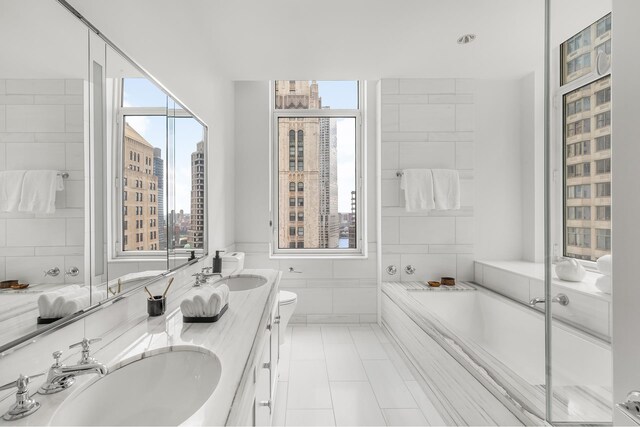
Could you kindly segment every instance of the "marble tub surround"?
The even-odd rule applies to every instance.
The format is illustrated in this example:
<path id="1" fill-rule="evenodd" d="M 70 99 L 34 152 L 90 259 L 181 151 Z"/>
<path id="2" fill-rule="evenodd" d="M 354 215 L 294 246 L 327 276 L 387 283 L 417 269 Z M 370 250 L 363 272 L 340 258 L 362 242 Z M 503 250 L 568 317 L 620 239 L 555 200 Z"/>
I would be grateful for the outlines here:
<path id="1" fill-rule="evenodd" d="M 33 374 L 45 371 L 51 364 L 51 351 L 65 350 L 61 363 L 74 365 L 79 357 L 77 350 L 66 350 L 68 345 L 78 341 L 85 336 L 89 338 L 101 337 L 102 341 L 92 345 L 92 356 L 109 367 L 115 366 L 123 360 L 148 352 L 158 351 L 163 348 L 186 345 L 200 347 L 212 352 L 220 359 L 222 370 L 219 384 L 213 394 L 195 414 L 185 422 L 191 425 L 219 425 L 240 423 L 246 418 L 247 398 L 253 378 L 253 365 L 262 342 L 264 329 L 277 294 L 281 272 L 274 270 L 245 270 L 246 273 L 264 276 L 269 280 L 266 285 L 249 291 L 231 293 L 229 300 L 229 309 L 218 322 L 209 324 L 184 324 L 179 306 L 184 297 L 189 297 L 194 291 L 192 274 L 200 271 L 203 265 L 209 265 L 210 261 L 205 260 L 179 270 L 173 274 L 175 281 L 168 295 L 167 308 L 164 315 L 151 318 L 146 313 L 146 293 L 142 289 L 103 309 L 99 310 L 60 330 L 40 338 L 34 343 L 18 350 L 2 356 L 0 366 L 0 383 L 9 382 L 20 373 Z M 41 404 L 40 410 L 31 416 L 18 421 L 16 425 L 39 425 L 48 423 L 59 404 L 71 393 L 80 389 L 94 379 L 88 376 L 78 378 L 75 385 L 70 389 L 54 395 L 36 397 Z M 14 393 L 10 391 L 0 395 L 0 411 L 4 412 L 14 400 Z M 168 280 L 164 279 L 148 286 L 152 293 L 162 293 Z M 41 378 L 37 378 L 30 385 L 31 390 L 35 390 L 40 386 Z M 223 270 L 223 275 L 232 272 Z M 112 410 L 105 404 L 105 410 Z"/>
<path id="2" fill-rule="evenodd" d="M 583 280 L 579 282 L 572 282 L 559 280 L 554 272 L 552 282 L 552 294 L 564 293 L 569 297 L 570 303 L 566 306 L 554 305 L 554 317 L 607 342 L 611 342 L 611 295 L 603 292 L 596 286 L 597 279 L 603 277 L 599 272 L 587 271 Z M 544 264 L 522 261 L 475 261 L 475 275 L 474 282 L 484 287 L 527 305 L 532 298 L 544 296 Z M 542 312 L 545 305 L 539 305 L 534 308 Z"/>
<path id="3" fill-rule="evenodd" d="M 416 357 L 417 366 L 428 362 L 417 351 L 411 335 L 393 322 L 401 321 L 404 325 L 410 318 L 415 340 L 421 334 L 429 340 L 421 340 L 420 346 L 432 339 L 442 346 L 451 356 L 467 369 L 516 415 L 524 414 L 535 420 L 535 416 L 542 417 L 545 411 L 544 344 L 544 318 L 541 314 L 480 287 L 474 292 L 438 293 L 408 292 L 398 283 L 384 283 L 383 322 L 392 326 L 396 334 Z M 609 345 L 567 326 L 554 325 L 554 399 L 553 404 L 554 418 L 559 421 L 592 422 L 611 422 L 611 378 L 607 370 L 611 357 Z M 583 355 L 578 361 L 572 355 L 572 350 Z M 519 325 L 514 331 L 506 318 Z"/>
<path id="4" fill-rule="evenodd" d="M 385 283 L 382 287 L 382 324 L 396 341 L 416 368 L 426 385 L 425 390 L 439 413 L 444 415 L 447 424 L 458 425 L 544 425 L 543 421 L 525 409 L 484 370 L 479 367 L 464 351 L 454 351 L 452 344 L 455 344 L 454 334 L 448 335 L 443 334 L 440 329 L 433 326 L 437 319 L 419 307 L 418 303 L 400 283 Z"/>

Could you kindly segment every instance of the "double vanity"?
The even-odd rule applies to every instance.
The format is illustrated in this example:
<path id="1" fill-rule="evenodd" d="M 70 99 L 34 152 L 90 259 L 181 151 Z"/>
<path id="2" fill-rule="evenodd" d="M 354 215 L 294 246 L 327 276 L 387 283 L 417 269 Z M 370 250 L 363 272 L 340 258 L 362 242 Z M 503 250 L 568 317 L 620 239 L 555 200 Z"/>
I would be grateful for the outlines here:
<path id="1" fill-rule="evenodd" d="M 216 323 L 184 323 L 179 302 L 198 291 L 194 278 L 209 261 L 203 260 L 171 273 L 175 280 L 167 299 L 166 314 L 150 318 L 146 311 L 146 293 L 141 289 L 67 326 L 42 337 L 23 348 L 0 354 L 0 380 L 18 379 L 20 374 L 31 377 L 28 385 L 29 396 L 40 407 L 28 416 L 10 421 L 1 420 L 0 425 L 238 425 L 269 425 L 278 376 L 279 342 L 278 290 L 281 272 L 273 270 L 243 270 L 239 272 L 223 271 L 223 278 L 209 277 L 209 284 L 225 283 L 230 287 L 229 308 Z M 74 384 L 48 395 L 45 390 L 52 372 L 59 373 L 67 367 Z M 0 413 L 5 414 L 16 401 L 16 388 L 0 392 Z M 164 277 L 147 286 L 152 293 L 163 289 L 168 279 Z M 68 346 L 85 337 L 93 340 L 67 350 Z M 82 359 L 93 368 L 77 372 L 73 368 L 82 367 Z M 57 345 L 56 351 L 57 363 L 51 356 L 52 345 Z M 108 370 L 107 374 L 96 368 L 103 365 Z M 64 375 L 58 375 L 57 381 L 65 380 Z"/>

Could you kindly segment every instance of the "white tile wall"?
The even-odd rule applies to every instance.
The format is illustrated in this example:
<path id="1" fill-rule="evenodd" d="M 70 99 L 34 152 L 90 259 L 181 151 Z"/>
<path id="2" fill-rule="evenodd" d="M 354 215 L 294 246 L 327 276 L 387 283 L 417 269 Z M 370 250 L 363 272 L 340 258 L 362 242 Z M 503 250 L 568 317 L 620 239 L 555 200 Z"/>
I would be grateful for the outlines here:
<path id="1" fill-rule="evenodd" d="M 474 278 L 473 253 L 474 249 L 473 207 L 474 203 L 474 85 L 472 80 L 460 79 L 384 79 L 382 83 L 382 112 L 383 128 L 381 153 L 382 163 L 382 280 L 436 280 L 443 276 L 453 276 L 461 280 L 469 280 Z M 458 169 L 461 177 L 461 209 L 456 211 L 439 211 L 407 213 L 404 209 L 404 195 L 395 172 L 407 168 L 435 168 Z M 414 275 L 405 274 L 404 267 L 410 263 L 417 269 Z M 387 265 L 396 265 L 398 272 L 392 276 L 386 273 Z"/>
<path id="2" fill-rule="evenodd" d="M 43 271 L 57 266 L 63 272 L 65 267 L 76 266 L 83 270 L 84 242 L 84 141 L 84 112 L 83 100 L 84 82 L 80 80 L 54 80 L 12 79 L 0 81 L 0 170 L 13 169 L 52 169 L 70 172 L 70 178 L 65 181 L 65 189 L 57 194 L 55 214 L 49 216 L 17 213 L 0 213 L 0 279 L 16 278 L 22 281 L 36 283 L 76 283 L 78 278 L 66 277 L 62 274 L 55 278 L 47 277 L 43 279 Z"/>

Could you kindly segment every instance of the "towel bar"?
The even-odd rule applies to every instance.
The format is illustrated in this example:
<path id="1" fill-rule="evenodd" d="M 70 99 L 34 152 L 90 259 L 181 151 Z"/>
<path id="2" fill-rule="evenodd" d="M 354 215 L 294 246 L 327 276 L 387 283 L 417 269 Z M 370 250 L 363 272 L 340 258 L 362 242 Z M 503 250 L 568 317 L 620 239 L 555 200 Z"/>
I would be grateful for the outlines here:
<path id="1" fill-rule="evenodd" d="M 59 172 L 58 175 L 59 175 L 64 179 L 70 178 L 69 177 L 69 173 L 67 172 Z"/>

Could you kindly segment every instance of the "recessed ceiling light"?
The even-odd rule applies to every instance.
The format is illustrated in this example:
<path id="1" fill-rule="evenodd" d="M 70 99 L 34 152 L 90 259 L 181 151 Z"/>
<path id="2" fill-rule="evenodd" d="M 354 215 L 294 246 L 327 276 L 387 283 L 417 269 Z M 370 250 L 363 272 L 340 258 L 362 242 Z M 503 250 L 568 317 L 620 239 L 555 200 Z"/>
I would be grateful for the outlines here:
<path id="1" fill-rule="evenodd" d="M 475 40 L 476 36 L 475 34 L 466 34 L 457 39 L 457 41 L 458 44 L 466 44 L 470 43 Z"/>

